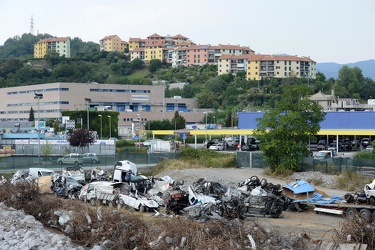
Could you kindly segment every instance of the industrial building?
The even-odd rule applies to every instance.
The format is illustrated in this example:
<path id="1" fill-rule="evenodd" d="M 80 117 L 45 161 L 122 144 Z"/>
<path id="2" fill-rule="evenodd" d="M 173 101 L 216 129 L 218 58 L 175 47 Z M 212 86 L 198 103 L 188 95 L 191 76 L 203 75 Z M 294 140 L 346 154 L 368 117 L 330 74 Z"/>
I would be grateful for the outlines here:
<path id="1" fill-rule="evenodd" d="M 3 88 L 0 89 L 0 97 L 3 101 L 0 104 L 0 120 L 5 121 L 27 121 L 32 107 L 36 118 L 39 115 L 41 120 L 54 119 L 62 120 L 62 111 L 84 110 L 91 111 L 119 111 L 118 134 L 121 137 L 131 136 L 135 130 L 144 129 L 145 122 L 152 120 L 172 119 L 176 110 L 185 118 L 187 123 L 200 123 L 204 118 L 206 110 L 201 110 L 197 108 L 197 101 L 193 98 L 182 98 L 179 96 L 168 98 L 164 98 L 165 88 L 163 85 L 132 85 L 110 84 L 86 83 L 72 83 L 59 82 L 53 83 Z M 86 124 L 86 117 L 83 117 L 81 122 Z M 42 95 L 40 99 L 36 98 L 36 93 Z"/>

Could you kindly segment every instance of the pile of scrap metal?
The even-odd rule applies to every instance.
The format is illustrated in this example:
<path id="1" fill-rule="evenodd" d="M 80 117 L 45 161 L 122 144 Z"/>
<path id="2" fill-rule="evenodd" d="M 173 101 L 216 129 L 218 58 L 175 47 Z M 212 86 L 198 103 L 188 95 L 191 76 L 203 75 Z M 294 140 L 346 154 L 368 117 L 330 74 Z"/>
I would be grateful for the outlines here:
<path id="1" fill-rule="evenodd" d="M 111 176 L 109 175 L 108 171 L 105 170 L 99 167 L 95 167 L 97 168 L 92 169 L 91 174 L 90 182 L 99 181 L 109 181 L 111 180 Z"/>
<path id="2" fill-rule="evenodd" d="M 209 218 L 225 218 L 229 219 L 249 217 L 252 216 L 277 218 L 281 216 L 284 209 L 284 200 L 282 195 L 282 190 L 280 185 L 274 185 L 265 179 L 261 182 L 258 177 L 254 176 L 242 182 L 237 186 L 228 187 L 220 183 L 206 180 L 207 179 L 200 179 L 191 185 L 183 185 L 183 183 L 177 183 L 165 181 L 163 184 L 157 183 L 163 181 L 163 179 L 155 181 L 160 188 L 149 190 L 154 193 L 162 193 L 164 204 L 167 212 L 183 214 L 192 219 L 205 220 Z"/>
<path id="3" fill-rule="evenodd" d="M 67 197 L 71 199 L 77 199 L 82 188 L 82 184 L 78 182 L 75 178 L 62 175 L 58 174 L 54 174 L 52 178 L 50 185 L 50 187 L 54 194 L 57 196 Z"/>
<path id="4" fill-rule="evenodd" d="M 10 180 L 11 184 L 16 185 L 18 183 L 28 182 L 29 183 L 33 183 L 33 180 L 29 175 L 28 171 L 24 170 L 18 170 L 11 178 Z"/>

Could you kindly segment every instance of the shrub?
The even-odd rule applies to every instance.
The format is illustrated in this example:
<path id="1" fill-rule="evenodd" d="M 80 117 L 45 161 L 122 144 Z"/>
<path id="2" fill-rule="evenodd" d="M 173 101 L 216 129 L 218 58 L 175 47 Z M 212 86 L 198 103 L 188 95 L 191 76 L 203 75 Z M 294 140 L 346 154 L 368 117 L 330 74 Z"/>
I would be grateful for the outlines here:
<path id="1" fill-rule="evenodd" d="M 372 182 L 373 181 L 369 178 L 365 177 L 362 175 L 351 170 L 347 171 L 345 171 L 340 175 L 336 178 L 336 186 L 337 188 L 351 191 L 357 191 L 362 192 L 365 185 Z"/>

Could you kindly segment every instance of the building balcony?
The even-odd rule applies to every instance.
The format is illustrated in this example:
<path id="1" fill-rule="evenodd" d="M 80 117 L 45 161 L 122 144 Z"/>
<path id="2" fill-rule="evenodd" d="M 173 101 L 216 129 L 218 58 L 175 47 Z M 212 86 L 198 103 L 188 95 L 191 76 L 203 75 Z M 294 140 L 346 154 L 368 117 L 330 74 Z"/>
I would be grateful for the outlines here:
<path id="1" fill-rule="evenodd" d="M 264 66 L 274 66 L 274 63 L 272 62 L 261 62 L 261 64 L 259 65 Z"/>

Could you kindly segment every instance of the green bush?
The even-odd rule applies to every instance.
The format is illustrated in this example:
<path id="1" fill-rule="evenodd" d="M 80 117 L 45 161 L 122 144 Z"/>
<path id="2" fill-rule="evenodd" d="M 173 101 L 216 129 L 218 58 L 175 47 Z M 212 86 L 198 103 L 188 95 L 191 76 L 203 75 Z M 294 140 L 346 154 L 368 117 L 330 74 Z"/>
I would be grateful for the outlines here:
<path id="1" fill-rule="evenodd" d="M 371 151 L 361 151 L 354 155 L 354 158 L 365 159 L 375 159 L 375 152 L 373 151 L 369 152 Z"/>
<path id="2" fill-rule="evenodd" d="M 116 141 L 116 147 L 120 148 L 124 147 L 128 147 L 132 146 L 134 147 L 135 145 L 133 140 L 120 140 Z"/>

